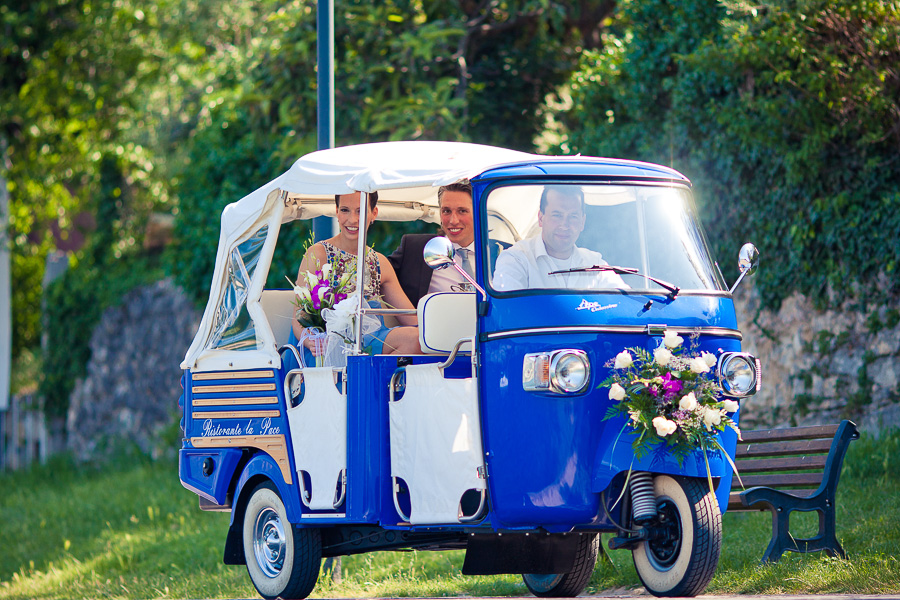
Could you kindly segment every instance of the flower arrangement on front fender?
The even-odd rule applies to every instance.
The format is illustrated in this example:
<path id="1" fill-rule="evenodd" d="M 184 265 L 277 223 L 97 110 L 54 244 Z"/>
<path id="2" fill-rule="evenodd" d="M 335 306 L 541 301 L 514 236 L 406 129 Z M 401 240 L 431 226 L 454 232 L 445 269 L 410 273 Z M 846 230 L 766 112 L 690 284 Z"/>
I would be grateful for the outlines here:
<path id="1" fill-rule="evenodd" d="M 628 418 L 626 426 L 638 434 L 632 442 L 636 457 L 644 456 L 655 444 L 665 444 L 681 464 L 692 450 L 722 449 L 716 436 L 728 426 L 740 435 L 740 431 L 730 415 L 737 411 L 739 404 L 734 400 L 719 400 L 719 388 L 708 375 L 718 359 L 706 351 L 693 356 L 684 352 L 683 338 L 673 331 L 667 330 L 660 346 L 652 353 L 640 348 L 626 348 L 614 358 L 612 374 L 599 385 L 609 388 L 609 398 L 615 402 L 606 413 L 605 420 L 622 414 Z"/>

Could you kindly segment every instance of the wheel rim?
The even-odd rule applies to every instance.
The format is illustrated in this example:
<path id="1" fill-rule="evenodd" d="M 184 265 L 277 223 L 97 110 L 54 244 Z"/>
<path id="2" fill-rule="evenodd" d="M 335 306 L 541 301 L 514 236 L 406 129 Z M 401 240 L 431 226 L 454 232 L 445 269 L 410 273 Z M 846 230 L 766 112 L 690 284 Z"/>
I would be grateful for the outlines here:
<path id="1" fill-rule="evenodd" d="M 672 568 L 678 558 L 682 541 L 682 525 L 680 515 L 677 507 L 673 501 L 664 497 L 657 505 L 658 520 L 654 528 L 654 537 L 647 544 L 647 557 L 657 570 L 664 571 Z"/>
<path id="2" fill-rule="evenodd" d="M 253 548 L 257 563 L 264 574 L 271 578 L 277 577 L 281 572 L 284 565 L 286 550 L 286 542 L 284 530 L 277 512 L 271 508 L 264 508 L 257 517 L 253 532 Z"/>
<path id="3" fill-rule="evenodd" d="M 528 574 L 525 576 L 527 579 L 527 583 L 534 589 L 538 591 L 548 591 L 555 587 L 564 576 L 564 574 Z"/>

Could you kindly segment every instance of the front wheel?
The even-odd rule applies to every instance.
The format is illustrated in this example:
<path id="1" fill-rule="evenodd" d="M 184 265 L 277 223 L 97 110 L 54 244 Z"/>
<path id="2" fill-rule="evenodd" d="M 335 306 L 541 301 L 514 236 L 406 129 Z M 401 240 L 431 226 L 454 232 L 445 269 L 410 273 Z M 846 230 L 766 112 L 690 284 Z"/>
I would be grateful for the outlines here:
<path id="1" fill-rule="evenodd" d="M 248 571 L 252 582 L 261 596 L 269 600 L 276 598 L 293 599 L 307 598 L 316 585 L 321 559 L 321 537 L 318 529 L 296 528 L 288 521 L 284 505 L 272 483 L 264 483 L 254 490 L 247 505 L 243 525 L 243 543 Z"/>
<path id="2" fill-rule="evenodd" d="M 571 571 L 561 574 L 522 574 L 523 579 L 527 587 L 536 597 L 574 597 L 581 593 L 589 582 L 595 566 L 599 549 L 599 534 L 580 534 L 577 541 L 578 545 L 574 564 Z"/>
<path id="3" fill-rule="evenodd" d="M 651 530 L 651 539 L 642 543 L 633 550 L 633 560 L 641 582 L 650 593 L 659 597 L 695 596 L 704 591 L 714 575 L 720 556 L 722 531 L 720 511 L 714 494 L 699 481 L 691 479 L 678 479 L 662 475 L 654 478 L 654 492 L 656 499 L 657 519 L 648 525 Z"/>

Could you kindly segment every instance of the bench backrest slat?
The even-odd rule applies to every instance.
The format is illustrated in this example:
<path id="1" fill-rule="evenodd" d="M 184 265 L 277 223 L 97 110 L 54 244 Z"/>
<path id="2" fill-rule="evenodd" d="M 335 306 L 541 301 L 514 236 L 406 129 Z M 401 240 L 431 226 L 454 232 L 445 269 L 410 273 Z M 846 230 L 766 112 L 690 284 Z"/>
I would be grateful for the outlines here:
<path id="1" fill-rule="evenodd" d="M 831 439 L 815 439 L 809 440 L 805 439 L 804 440 L 769 442 L 765 443 L 738 444 L 736 454 L 738 458 L 744 458 L 772 456 L 783 456 L 810 453 L 826 453 L 830 450 L 832 441 Z"/>
<path id="2" fill-rule="evenodd" d="M 770 458 L 736 461 L 739 473 L 744 474 L 774 472 L 780 472 L 792 470 L 796 470 L 823 469 L 826 464 L 827 456 L 823 454 L 809 454 L 811 455 L 794 456 L 775 458 Z"/>
<path id="3" fill-rule="evenodd" d="M 759 486 L 764 486 L 774 488 L 795 487 L 799 488 L 806 487 L 818 487 L 823 479 L 823 475 L 820 471 L 819 473 L 805 473 L 754 475 L 741 475 L 740 479 L 743 483 L 745 488 L 749 488 Z M 733 489 L 740 489 L 740 483 L 735 476 L 733 483 Z"/>
<path id="4" fill-rule="evenodd" d="M 800 427 L 785 429 L 771 429 L 746 431 L 742 432 L 741 440 L 743 443 L 762 442 L 773 439 L 783 440 L 821 439 L 823 438 L 832 439 L 837 431 L 839 425 L 833 424 L 834 425 L 812 426 Z"/>

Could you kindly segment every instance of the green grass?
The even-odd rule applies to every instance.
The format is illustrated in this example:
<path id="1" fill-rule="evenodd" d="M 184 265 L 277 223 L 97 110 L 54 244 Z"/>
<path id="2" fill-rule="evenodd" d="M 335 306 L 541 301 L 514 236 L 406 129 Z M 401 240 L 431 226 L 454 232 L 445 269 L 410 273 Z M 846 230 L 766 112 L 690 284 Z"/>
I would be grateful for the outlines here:
<path id="1" fill-rule="evenodd" d="M 55 457 L 50 463 L 25 472 L 0 475 L 0 599 L 39 598 L 187 598 L 257 597 L 244 567 L 224 566 L 221 559 L 228 514 L 200 512 L 195 496 L 179 485 L 176 466 L 170 461 L 153 462 L 134 454 L 102 468 L 75 464 L 65 457 Z M 838 535 L 851 560 L 830 559 L 819 553 L 804 555 L 789 553 L 776 565 L 760 566 L 758 562 L 768 542 L 771 524 L 768 513 L 725 514 L 722 559 L 708 593 L 798 594 L 803 593 L 897 593 L 900 588 L 900 507 L 900 431 L 878 441 L 868 438 L 853 443 L 845 465 L 838 496 Z M 527 591 L 518 576 L 465 577 L 460 574 L 463 552 L 370 553 L 343 559 L 344 580 L 339 586 L 322 576 L 313 596 L 359 597 L 484 595 L 489 596 L 525 595 Z M 640 587 L 628 551 L 610 552 L 610 560 L 599 562 L 587 591 Z M 804 536 L 815 532 L 815 515 L 796 513 L 792 520 L 793 535 Z"/>

